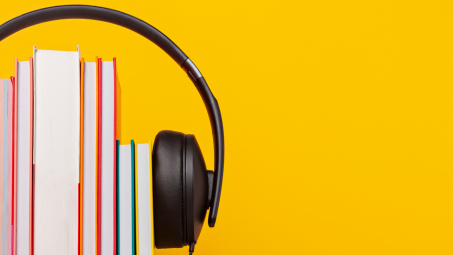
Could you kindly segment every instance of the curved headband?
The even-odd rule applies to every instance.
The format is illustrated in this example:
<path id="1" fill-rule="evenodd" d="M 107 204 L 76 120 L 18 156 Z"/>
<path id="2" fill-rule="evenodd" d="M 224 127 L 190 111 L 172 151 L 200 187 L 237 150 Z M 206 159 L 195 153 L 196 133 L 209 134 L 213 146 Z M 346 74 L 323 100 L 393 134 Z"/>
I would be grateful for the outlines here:
<path id="1" fill-rule="evenodd" d="M 210 90 L 205 80 L 197 68 L 178 46 L 157 29 L 145 22 L 135 17 L 122 12 L 102 7 L 83 5 L 65 5 L 41 9 L 24 14 L 6 22 L 0 26 L 0 41 L 17 32 L 27 27 L 49 21 L 65 19 L 87 19 L 107 22 L 121 26 L 140 34 L 154 43 L 163 50 L 184 70 L 195 85 L 203 100 L 209 116 L 213 135 L 214 144 L 215 166 L 213 188 L 208 221 L 209 227 L 214 227 L 216 221 L 218 210 L 223 177 L 224 157 L 224 136 L 222 119 L 220 110 L 217 101 Z"/>

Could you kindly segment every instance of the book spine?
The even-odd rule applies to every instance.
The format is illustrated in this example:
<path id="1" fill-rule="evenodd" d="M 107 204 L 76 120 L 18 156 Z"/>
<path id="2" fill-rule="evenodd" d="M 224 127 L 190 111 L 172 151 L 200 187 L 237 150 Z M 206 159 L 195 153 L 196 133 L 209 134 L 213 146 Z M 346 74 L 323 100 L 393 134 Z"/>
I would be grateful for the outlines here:
<path id="1" fill-rule="evenodd" d="M 33 181 L 33 127 L 34 111 L 33 103 L 34 105 L 33 97 L 34 99 L 33 92 L 34 92 L 33 87 L 33 59 L 31 56 L 29 60 L 30 70 L 30 153 L 29 158 L 30 156 L 29 171 L 29 227 L 29 255 L 33 255 L 33 192 L 34 188 Z"/>
<path id="2" fill-rule="evenodd" d="M 114 254 L 119 254 L 119 248 L 120 236 L 119 238 L 120 233 L 119 224 L 119 214 L 120 216 L 119 209 L 119 156 L 120 158 L 119 153 L 120 141 L 116 140 L 116 189 L 116 197 L 115 201 L 116 205 L 115 204 L 116 210 L 116 217 L 115 215 L 116 223 L 115 230 L 116 232 L 115 236 L 116 238 L 115 243 Z"/>
<path id="3" fill-rule="evenodd" d="M 96 244 L 96 249 L 97 255 L 101 255 L 101 195 L 101 149 L 102 151 L 101 145 L 101 141 L 102 137 L 101 133 L 102 127 L 101 128 L 102 116 L 102 110 L 101 106 L 102 104 L 102 91 L 101 87 L 102 81 L 102 61 L 100 58 L 96 58 L 97 68 L 97 133 L 97 169 L 97 188 L 96 186 L 97 191 L 96 198 L 97 196 L 96 207 L 96 235 L 97 239 Z"/>
<path id="4" fill-rule="evenodd" d="M 116 139 L 117 141 L 116 134 L 116 129 L 117 121 L 116 117 L 117 113 L 116 111 L 117 103 L 117 91 L 116 86 L 117 88 L 116 71 L 116 58 L 113 58 L 113 64 L 114 86 L 114 117 L 113 130 L 114 128 L 113 136 L 113 140 L 114 144 L 113 149 L 114 149 L 113 156 L 114 154 L 113 167 L 113 174 L 113 211 L 113 232 L 114 230 L 113 237 L 113 255 L 117 255 L 117 199 L 117 152 Z"/>
<path id="5" fill-rule="evenodd" d="M 2 164 L 3 172 L 2 177 L 3 175 L 2 186 L 3 184 L 2 192 L 3 190 L 2 197 L 2 254 L 7 254 L 7 251 L 8 221 L 7 222 L 8 217 L 7 212 L 8 214 L 8 150 L 9 146 L 8 141 L 9 128 L 8 121 L 8 86 L 7 81 L 5 78 L 3 81 L 3 143 L 3 151 L 2 160 L 3 158 Z"/>
<path id="6" fill-rule="evenodd" d="M 12 236 L 13 232 L 12 215 L 13 198 L 12 193 L 12 166 L 13 162 L 12 161 L 13 157 L 12 153 L 13 149 L 12 144 L 13 146 L 13 138 L 14 134 L 12 133 L 13 129 L 13 103 L 13 85 L 11 79 L 8 82 L 8 138 L 7 142 L 8 146 L 7 169 L 8 176 L 7 187 L 7 192 L 8 196 L 7 200 L 7 231 L 6 242 L 7 246 L 6 253 L 8 255 L 12 255 L 13 249 L 13 240 Z"/>
<path id="7" fill-rule="evenodd" d="M 13 197 L 12 216 L 13 231 L 12 238 L 13 241 L 12 254 L 16 255 L 17 251 L 17 219 L 16 215 L 17 209 L 17 130 L 17 120 L 18 112 L 17 114 L 18 82 L 18 60 L 16 57 L 15 62 L 15 77 L 12 77 L 13 89 L 14 93 L 13 98 L 13 108 L 14 106 L 13 113 L 13 140 L 14 138 L 13 147 L 13 163 L 12 168 L 13 175 L 12 182 L 13 180 L 12 189 L 13 187 L 12 193 Z"/>
<path id="8" fill-rule="evenodd" d="M 3 206 L 6 201 L 4 197 L 4 186 L 5 188 L 4 181 L 5 181 L 3 165 L 4 165 L 4 147 L 3 147 L 5 139 L 4 132 L 6 128 L 7 127 L 4 127 L 4 101 L 5 103 L 4 95 L 3 90 L 4 92 L 3 85 L 4 80 L 0 78 L 0 83 L 1 87 L 0 92 L 0 100 L 1 98 L 0 107 L 0 118 L 3 123 L 1 123 L 0 128 L 0 165 L 2 168 L 2 170 L 0 174 L 0 184 L 2 184 L 2 187 L 0 187 L 0 204 L 2 205 L 2 209 L 0 211 L 0 227 L 1 231 L 0 246 L 0 254 L 4 254 L 6 253 L 2 250 L 5 246 L 4 238 L 3 229 L 5 226 L 5 222 L 4 224 L 3 219 L 6 219 L 5 214 L 4 216 Z"/>
<path id="9" fill-rule="evenodd" d="M 79 187 L 79 231 L 78 236 L 79 240 L 78 244 L 78 255 L 82 255 L 83 247 L 83 148 L 84 144 L 83 141 L 84 135 L 83 137 L 84 115 L 84 73 L 85 69 L 83 57 L 80 62 L 80 154 Z"/>
<path id="10" fill-rule="evenodd" d="M 136 177 L 135 170 L 135 147 L 134 140 L 131 140 L 131 183 L 132 181 L 131 190 L 132 211 L 132 255 L 137 255 L 136 238 L 136 189 L 135 185 L 136 187 L 135 175 Z"/>

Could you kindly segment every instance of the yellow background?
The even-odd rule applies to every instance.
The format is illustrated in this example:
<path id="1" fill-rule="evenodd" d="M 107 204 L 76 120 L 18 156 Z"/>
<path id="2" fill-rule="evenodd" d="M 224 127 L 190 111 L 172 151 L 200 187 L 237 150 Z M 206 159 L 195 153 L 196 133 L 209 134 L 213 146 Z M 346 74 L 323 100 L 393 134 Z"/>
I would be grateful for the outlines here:
<path id="1" fill-rule="evenodd" d="M 453 254 L 453 248 L 453 70 L 453 7 L 450 1 L 175 1 L 106 1 L 78 1 L 113 8 L 136 16 L 155 26 L 175 42 L 197 65 L 208 82 L 221 107 L 225 127 L 226 153 L 224 184 L 217 224 L 213 230 L 205 226 L 196 248 L 196 254 Z M 6 78 L 13 74 L 14 56 L 23 61 L 32 55 L 32 46 L 37 45 L 40 49 L 73 50 L 78 43 L 86 59 L 93 61 L 96 54 L 106 60 L 117 57 L 122 93 L 121 139 L 123 144 L 133 138 L 142 143 L 154 138 L 159 130 L 168 129 L 196 134 L 209 168 L 213 167 L 213 150 L 209 122 L 204 106 L 195 88 L 173 60 L 157 47 L 134 33 L 113 25 L 92 21 L 59 21 L 40 25 L 22 31 L 0 43 L 0 76 Z M 2 0 L 0 7 L 0 23 L 4 22 L 20 14 L 40 8 L 74 2 L 45 0 L 19 1 Z M 157 254 L 188 254 L 186 248 L 177 250 L 159 250 Z"/>

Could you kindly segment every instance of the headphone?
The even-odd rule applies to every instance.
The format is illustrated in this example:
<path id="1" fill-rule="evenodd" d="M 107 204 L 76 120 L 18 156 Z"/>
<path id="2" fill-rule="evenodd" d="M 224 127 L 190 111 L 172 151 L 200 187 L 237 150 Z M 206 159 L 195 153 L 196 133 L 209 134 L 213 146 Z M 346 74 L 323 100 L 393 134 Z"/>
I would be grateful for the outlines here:
<path id="1" fill-rule="evenodd" d="M 157 135 L 153 144 L 152 161 L 154 224 L 155 244 L 156 248 L 180 248 L 190 244 L 189 252 L 192 253 L 201 231 L 207 211 L 209 208 L 208 223 L 209 227 L 214 227 L 216 222 L 222 185 L 224 162 L 224 136 L 222 118 L 218 103 L 213 95 L 201 73 L 195 65 L 180 48 L 161 32 L 149 24 L 135 17 L 122 12 L 102 7 L 83 5 L 66 5 L 40 9 L 22 15 L 12 19 L 0 26 L 0 41 L 25 28 L 45 22 L 64 19 L 87 19 L 107 22 L 121 26 L 136 32 L 157 45 L 171 57 L 183 70 L 194 84 L 203 100 L 209 116 L 213 136 L 215 163 L 214 172 L 206 169 L 201 150 L 194 135 L 171 131 L 160 131 Z"/>

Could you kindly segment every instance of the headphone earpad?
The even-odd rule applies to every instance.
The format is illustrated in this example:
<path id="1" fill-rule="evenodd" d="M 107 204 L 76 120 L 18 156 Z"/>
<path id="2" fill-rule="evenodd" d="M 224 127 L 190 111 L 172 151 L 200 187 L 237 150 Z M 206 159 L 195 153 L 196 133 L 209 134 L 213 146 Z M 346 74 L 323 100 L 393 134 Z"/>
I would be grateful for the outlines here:
<path id="1" fill-rule="evenodd" d="M 152 156 L 153 196 L 154 226 L 155 240 L 156 248 L 179 248 L 186 245 L 184 232 L 185 228 L 183 220 L 183 155 L 185 135 L 183 133 L 171 131 L 160 131 L 156 137 L 154 142 Z"/>
<path id="2" fill-rule="evenodd" d="M 184 135 L 183 133 L 171 131 L 161 131 L 155 138 L 152 155 L 154 228 L 155 238 L 155 244 L 157 248 L 179 248 L 197 241 L 202 229 L 206 214 L 209 207 L 208 195 L 209 191 L 208 182 L 208 176 L 204 159 L 197 141 L 194 135 Z"/>

